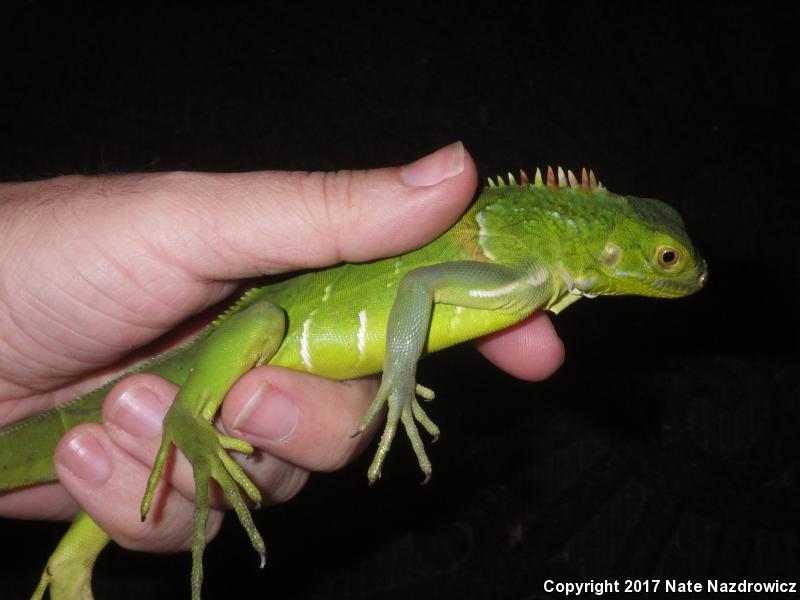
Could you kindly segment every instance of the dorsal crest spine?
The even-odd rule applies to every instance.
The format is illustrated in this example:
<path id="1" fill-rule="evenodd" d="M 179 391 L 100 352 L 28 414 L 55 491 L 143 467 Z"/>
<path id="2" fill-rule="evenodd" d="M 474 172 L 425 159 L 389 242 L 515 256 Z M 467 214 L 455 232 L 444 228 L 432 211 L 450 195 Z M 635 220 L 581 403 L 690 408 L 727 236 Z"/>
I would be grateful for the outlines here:
<path id="1" fill-rule="evenodd" d="M 597 180 L 593 171 L 582 167 L 580 181 L 571 170 L 565 170 L 559 166 L 555 172 L 550 165 L 546 170 L 546 175 L 544 179 L 541 170 L 537 167 L 532 184 L 525 170 L 519 170 L 519 184 L 511 172 L 507 173 L 507 181 L 501 176 L 497 176 L 495 180 L 489 176 L 488 181 L 489 188 L 514 186 L 529 187 L 547 187 L 553 189 L 571 188 L 594 189 L 605 189 L 602 183 Z"/>
<path id="2" fill-rule="evenodd" d="M 211 323 L 212 326 L 217 327 L 228 318 L 239 311 L 259 295 L 260 290 L 258 287 L 254 287 L 245 291 L 236 302 L 226 309 L 214 319 Z"/>

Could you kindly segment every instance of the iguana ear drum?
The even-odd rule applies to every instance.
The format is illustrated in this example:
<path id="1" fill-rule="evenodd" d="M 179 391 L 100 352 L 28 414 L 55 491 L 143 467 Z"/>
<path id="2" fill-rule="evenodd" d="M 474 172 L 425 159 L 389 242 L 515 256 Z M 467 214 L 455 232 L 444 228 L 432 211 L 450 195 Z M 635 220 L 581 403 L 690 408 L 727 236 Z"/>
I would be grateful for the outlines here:
<path id="1" fill-rule="evenodd" d="M 618 263 L 622 256 L 622 251 L 618 245 L 610 243 L 604 247 L 603 252 L 603 260 L 604 264 L 608 267 L 614 267 Z"/>

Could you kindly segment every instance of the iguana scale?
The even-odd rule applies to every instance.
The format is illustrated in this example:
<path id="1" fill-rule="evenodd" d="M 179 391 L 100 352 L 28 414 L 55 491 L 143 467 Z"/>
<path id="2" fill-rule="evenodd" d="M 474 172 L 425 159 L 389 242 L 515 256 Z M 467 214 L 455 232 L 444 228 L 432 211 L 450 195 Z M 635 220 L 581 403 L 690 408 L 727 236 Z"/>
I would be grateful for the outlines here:
<path id="1" fill-rule="evenodd" d="M 544 178 L 538 169 L 532 183 L 522 171 L 519 184 L 512 175 L 492 181 L 455 225 L 434 241 L 408 254 L 363 264 L 344 264 L 251 290 L 188 344 L 154 358 L 134 371 L 158 374 L 182 386 L 164 420 L 162 443 L 142 503 L 142 518 L 146 515 L 171 446 L 176 445 L 191 462 L 197 484 L 191 589 L 194 600 L 200 597 L 209 479 L 216 479 L 231 502 L 255 549 L 264 558 L 264 546 L 241 493 L 259 503 L 261 494 L 241 468 L 228 456 L 228 451 L 253 452 L 249 443 L 223 435 L 210 424 L 230 387 L 245 372 L 260 364 L 278 365 L 336 379 L 352 378 L 383 371 L 380 389 L 358 428 L 361 432 L 387 403 L 387 422 L 367 478 L 377 480 L 398 424 L 402 422 L 426 479 L 432 470 L 416 423 L 435 438 L 439 429 L 426 415 L 416 396 L 432 400 L 433 392 L 415 383 L 416 362 L 425 354 L 508 327 L 541 309 L 557 313 L 583 296 L 630 294 L 668 298 L 689 295 L 705 285 L 707 266 L 693 246 L 676 211 L 660 201 L 612 194 L 583 169 L 580 181 L 570 172 L 548 169 Z M 0 430 L 0 491 L 55 480 L 52 455 L 60 436 L 77 424 L 99 420 L 102 403 L 114 381 L 56 408 Z M 48 588 L 54 600 L 90 599 L 92 565 L 110 538 L 84 513 L 78 516 L 49 561 L 33 599 L 40 599 Z"/>

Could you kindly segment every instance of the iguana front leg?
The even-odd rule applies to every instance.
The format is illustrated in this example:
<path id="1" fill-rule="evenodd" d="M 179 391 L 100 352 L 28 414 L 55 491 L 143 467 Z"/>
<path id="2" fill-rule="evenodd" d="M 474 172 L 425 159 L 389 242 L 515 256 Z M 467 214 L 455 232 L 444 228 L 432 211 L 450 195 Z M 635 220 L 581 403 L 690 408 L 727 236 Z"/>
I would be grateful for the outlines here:
<path id="1" fill-rule="evenodd" d="M 209 508 L 208 486 L 211 478 L 217 482 L 236 512 L 263 564 L 265 555 L 264 543 L 254 524 L 248 508 L 240 492 L 240 486 L 255 503 L 261 502 L 260 492 L 241 468 L 227 453 L 232 450 L 248 454 L 254 449 L 245 441 L 223 435 L 211 423 L 228 391 L 240 376 L 257 365 L 265 364 L 276 352 L 285 335 L 285 316 L 282 309 L 263 299 L 228 317 L 201 343 L 189 375 L 164 419 L 162 442 L 140 507 L 143 521 L 150 509 L 156 484 L 162 472 L 172 444 L 180 450 L 192 465 L 196 490 L 192 552 L 192 599 L 199 600 L 203 574 L 202 557 L 205 546 L 205 531 Z"/>
<path id="2" fill-rule="evenodd" d="M 501 312 L 518 316 L 518 321 L 547 303 L 551 296 L 551 279 L 548 271 L 539 265 L 530 263 L 516 268 L 491 263 L 472 261 L 458 261 L 418 268 L 407 273 L 401 280 L 388 320 L 386 350 L 381 384 L 376 396 L 359 426 L 357 433 L 362 432 L 384 405 L 388 403 L 387 421 L 374 459 L 368 471 L 368 480 L 373 483 L 380 477 L 382 465 L 393 440 L 398 422 L 402 422 L 427 482 L 431 474 L 431 466 L 415 422 L 420 423 L 426 431 L 436 438 L 439 433 L 438 428 L 427 415 L 417 400 L 416 394 L 431 400 L 434 392 L 416 384 L 416 366 L 425 348 L 434 304 L 439 303 Z"/>

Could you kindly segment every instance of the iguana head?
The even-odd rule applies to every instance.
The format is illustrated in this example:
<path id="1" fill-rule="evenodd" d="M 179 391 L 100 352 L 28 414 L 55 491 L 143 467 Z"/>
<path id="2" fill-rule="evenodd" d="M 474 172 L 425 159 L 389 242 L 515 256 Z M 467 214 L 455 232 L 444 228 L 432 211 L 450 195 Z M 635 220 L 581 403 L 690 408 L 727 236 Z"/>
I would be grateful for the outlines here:
<path id="1" fill-rule="evenodd" d="M 625 196 L 626 208 L 619 213 L 601 250 L 593 259 L 593 263 L 583 276 L 576 278 L 575 287 L 583 293 L 616 295 L 627 294 L 671 298 L 685 296 L 700 290 L 708 278 L 707 265 L 693 245 L 687 234 L 681 217 L 673 208 L 658 200 Z"/>
<path id="2" fill-rule="evenodd" d="M 548 168 L 544 177 L 538 168 L 532 183 L 524 172 L 520 172 L 520 183 L 509 173 L 507 183 L 501 178 L 489 179 L 490 192 L 475 216 L 480 227 L 478 242 L 485 256 L 519 256 L 529 252 L 535 260 L 551 266 L 554 275 L 562 278 L 569 292 L 580 295 L 638 295 L 671 298 L 688 295 L 702 289 L 707 279 L 707 267 L 687 235 L 683 221 L 675 210 L 658 200 L 613 194 L 597 181 L 592 171 L 583 170 L 579 179 L 570 171 Z"/>

